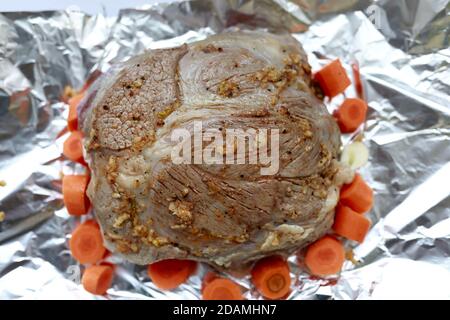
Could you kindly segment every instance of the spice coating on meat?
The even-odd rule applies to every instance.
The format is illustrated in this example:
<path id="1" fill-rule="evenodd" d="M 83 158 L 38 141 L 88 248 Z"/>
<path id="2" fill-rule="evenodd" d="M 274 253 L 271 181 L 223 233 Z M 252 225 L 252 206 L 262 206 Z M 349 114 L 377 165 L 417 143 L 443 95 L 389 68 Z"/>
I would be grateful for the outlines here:
<path id="1" fill-rule="evenodd" d="M 250 261 L 275 253 L 288 253 L 313 241 L 328 231 L 331 225 L 341 183 L 351 180 L 351 174 L 336 161 L 340 146 L 340 131 L 317 95 L 305 54 L 299 43 L 292 36 L 253 32 L 235 32 L 212 36 L 205 40 L 176 48 L 149 51 L 115 67 L 95 85 L 86 105 L 81 107 L 81 117 L 86 138 L 85 144 L 92 173 L 88 193 L 103 231 L 106 244 L 111 251 L 118 252 L 134 263 L 145 264 L 168 258 L 183 258 L 203 261 L 222 268 L 238 268 Z M 260 128 L 279 129 L 279 171 L 274 175 L 260 175 L 260 164 L 173 164 L 170 157 L 175 142 L 171 141 L 171 134 L 175 128 L 183 128 L 192 133 L 195 121 L 202 121 L 203 130 L 233 128 L 239 129 Z"/>

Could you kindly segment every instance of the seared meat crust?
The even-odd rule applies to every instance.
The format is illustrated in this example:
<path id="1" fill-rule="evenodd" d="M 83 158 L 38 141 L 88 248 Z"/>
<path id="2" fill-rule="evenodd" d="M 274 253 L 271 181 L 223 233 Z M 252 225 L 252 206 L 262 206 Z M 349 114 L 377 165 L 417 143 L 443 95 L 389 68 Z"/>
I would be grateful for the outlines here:
<path id="1" fill-rule="evenodd" d="M 340 185 L 353 175 L 336 161 L 340 146 L 340 133 L 335 122 L 317 97 L 320 93 L 311 79 L 311 70 L 301 45 L 291 36 L 252 32 L 237 32 L 212 36 L 205 40 L 175 48 L 149 51 L 113 68 L 96 83 L 80 111 L 92 176 L 88 193 L 103 231 L 106 245 L 111 251 L 118 252 L 134 263 L 145 264 L 168 258 L 185 258 L 203 261 L 222 268 L 238 268 L 260 257 L 276 253 L 288 253 L 313 241 L 328 231 L 331 225 Z M 174 144 L 170 139 L 173 128 L 184 128 L 193 133 L 194 121 L 202 121 L 203 129 L 247 128 L 272 128 L 280 130 L 280 162 L 278 174 L 268 176 L 260 175 L 260 164 L 225 165 L 189 164 L 174 165 L 169 158 Z"/>

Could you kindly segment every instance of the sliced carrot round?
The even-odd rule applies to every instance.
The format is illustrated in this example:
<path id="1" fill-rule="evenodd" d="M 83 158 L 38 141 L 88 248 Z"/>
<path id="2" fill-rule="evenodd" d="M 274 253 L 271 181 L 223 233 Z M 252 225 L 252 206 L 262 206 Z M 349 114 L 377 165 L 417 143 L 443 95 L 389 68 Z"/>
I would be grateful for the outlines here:
<path id="1" fill-rule="evenodd" d="M 203 292 L 204 289 L 206 285 L 207 285 L 211 282 L 219 277 L 215 272 L 209 271 L 204 276 L 202 280 L 202 284 L 201 291 Z"/>
<path id="2" fill-rule="evenodd" d="M 197 263 L 195 261 L 187 260 L 171 259 L 167 259 L 153 263 L 148 266 L 148 272 L 149 276 L 155 285 L 159 288 L 163 290 L 171 290 L 177 287 L 186 281 L 193 272 Z"/>
<path id="3" fill-rule="evenodd" d="M 77 130 L 78 126 L 78 119 L 77 108 L 84 96 L 84 92 L 77 94 L 70 98 L 68 102 L 69 104 L 68 127 L 69 131 L 73 131 Z"/>
<path id="4" fill-rule="evenodd" d="M 364 91 L 363 86 L 361 80 L 361 78 L 359 65 L 360 64 L 356 61 L 351 64 L 353 74 L 355 91 L 356 91 L 358 97 L 362 99 L 363 99 L 364 95 Z"/>
<path id="5" fill-rule="evenodd" d="M 89 210 L 90 206 L 90 202 L 86 194 L 87 187 L 89 182 L 89 177 L 85 175 L 65 175 L 62 180 L 62 190 L 64 203 L 70 215 L 82 215 L 86 214 Z"/>
<path id="6" fill-rule="evenodd" d="M 342 133 L 349 133 L 355 131 L 361 124 L 365 122 L 368 107 L 364 100 L 357 98 L 347 98 L 337 110 L 332 114 L 336 119 L 340 129 Z"/>
<path id="7" fill-rule="evenodd" d="M 333 226 L 333 230 L 339 235 L 351 240 L 352 240 L 362 243 L 367 233 L 370 228 L 371 222 L 367 218 L 360 214 L 356 212 L 350 208 L 343 205 L 338 205 L 336 211 L 335 218 Z"/>
<path id="8" fill-rule="evenodd" d="M 349 184 L 344 185 L 341 189 L 340 194 L 340 202 L 344 205 L 349 207 L 353 210 L 359 213 L 363 213 L 368 211 L 372 208 L 373 204 L 373 191 L 367 184 L 359 174 L 356 174 L 354 180 Z"/>
<path id="9" fill-rule="evenodd" d="M 103 240 L 100 229 L 98 225 L 88 222 L 79 225 L 73 232 L 70 241 L 69 245 L 71 250 L 72 256 L 78 261 L 83 264 L 90 264 L 95 263 L 101 260 L 104 256 L 107 251 L 103 244 Z"/>
<path id="10" fill-rule="evenodd" d="M 72 161 L 80 163 L 86 166 L 86 162 L 84 161 L 83 152 L 83 147 L 82 143 L 83 135 L 80 131 L 73 131 L 66 140 L 63 145 L 63 153 L 65 157 Z"/>
<path id="11" fill-rule="evenodd" d="M 340 271 L 345 260 L 345 251 L 342 243 L 338 240 L 330 236 L 325 236 L 315 242 L 308 247 L 305 257 L 305 263 L 312 274 L 319 276 L 325 276 L 335 274 Z"/>
<path id="12" fill-rule="evenodd" d="M 91 225 L 99 229 L 100 229 L 100 227 L 97 221 L 93 219 L 90 219 L 85 221 L 81 224 L 86 225 Z"/>
<path id="13" fill-rule="evenodd" d="M 204 300 L 241 300 L 243 299 L 241 291 L 239 285 L 232 281 L 228 279 L 222 278 L 216 278 L 205 285 L 202 296 Z"/>
<path id="14" fill-rule="evenodd" d="M 272 299 L 279 299 L 285 297 L 290 291 L 290 286 L 291 282 L 290 275 L 290 270 L 286 260 L 279 256 L 272 256 L 270 257 L 264 258 L 256 263 L 251 272 L 252 281 L 256 288 L 265 298 Z"/>
<path id="15" fill-rule="evenodd" d="M 314 78 L 319 84 L 324 94 L 329 97 L 332 98 L 341 93 L 352 83 L 346 73 L 345 69 L 343 68 L 339 59 L 336 59 L 314 74 Z"/>
<path id="16" fill-rule="evenodd" d="M 191 261 L 190 266 L 189 275 L 192 275 L 196 273 L 198 265 L 199 264 L 194 261 Z"/>
<path id="17" fill-rule="evenodd" d="M 113 268 L 108 265 L 94 265 L 85 269 L 82 278 L 82 284 L 85 290 L 93 294 L 98 295 L 104 295 L 111 286 L 113 278 Z"/>

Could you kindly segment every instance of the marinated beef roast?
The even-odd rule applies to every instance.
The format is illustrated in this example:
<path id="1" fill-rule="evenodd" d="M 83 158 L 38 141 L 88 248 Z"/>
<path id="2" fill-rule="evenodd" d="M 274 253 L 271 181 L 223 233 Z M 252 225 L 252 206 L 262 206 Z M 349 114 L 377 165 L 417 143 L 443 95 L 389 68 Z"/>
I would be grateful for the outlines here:
<path id="1" fill-rule="evenodd" d="M 239 268 L 258 258 L 276 253 L 287 254 L 308 244 L 326 233 L 333 222 L 334 210 L 342 183 L 351 181 L 353 173 L 337 162 L 340 146 L 340 134 L 337 125 L 317 96 L 318 90 L 311 79 L 311 70 L 304 52 L 299 43 L 289 35 L 276 35 L 260 32 L 234 32 L 211 36 L 206 40 L 174 48 L 148 51 L 114 67 L 94 84 L 89 96 L 79 108 L 82 129 L 86 137 L 85 145 L 92 175 L 88 190 L 95 214 L 101 226 L 107 248 L 122 255 L 131 262 L 145 264 L 168 258 L 191 259 L 206 262 L 219 268 Z M 279 129 L 279 171 L 274 175 L 261 175 L 261 164 L 175 164 L 171 161 L 171 152 L 176 143 L 170 137 L 174 129 L 184 128 L 193 133 L 194 121 L 202 121 L 203 130 L 263 128 Z"/>

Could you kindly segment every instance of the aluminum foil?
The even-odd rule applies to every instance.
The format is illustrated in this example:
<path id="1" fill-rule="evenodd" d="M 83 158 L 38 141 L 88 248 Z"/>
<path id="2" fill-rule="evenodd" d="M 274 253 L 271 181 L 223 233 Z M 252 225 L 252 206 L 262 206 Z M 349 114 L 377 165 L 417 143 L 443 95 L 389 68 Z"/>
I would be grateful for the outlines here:
<path id="1" fill-rule="evenodd" d="M 114 256 L 107 258 L 117 265 L 114 282 L 106 297 L 95 297 L 84 291 L 80 283 L 81 268 L 70 255 L 67 244 L 68 237 L 77 220 L 68 216 L 61 199 L 60 173 L 80 172 L 81 168 L 60 158 L 61 145 L 67 135 L 59 136 L 66 123 L 67 105 L 60 100 L 65 85 L 80 88 L 88 77 L 98 70 L 105 71 L 115 62 L 122 61 L 149 48 L 167 47 L 198 40 L 227 28 L 262 29 L 273 31 L 289 30 L 303 44 L 315 69 L 326 63 L 327 59 L 340 57 L 348 68 L 356 60 L 359 64 L 366 98 L 370 106 L 364 140 L 370 149 L 370 162 L 361 171 L 375 191 L 375 205 L 369 216 L 374 225 L 364 243 L 353 249 L 353 262 L 347 261 L 339 277 L 323 280 L 312 278 L 297 266 L 296 257 L 291 257 L 293 290 L 288 299 L 450 298 L 450 99 L 449 0 L 431 0 L 360 1 L 352 0 L 268 0 L 185 1 L 121 11 L 118 17 L 91 16 L 76 11 L 0 13 L 0 180 L 7 184 L 0 188 L 0 211 L 5 211 L 5 220 L 0 223 L 0 299 L 198 299 L 201 279 L 208 266 L 202 265 L 196 275 L 175 291 L 160 291 L 149 281 L 144 267 L 133 265 Z M 236 280 L 246 289 L 245 298 L 254 299 L 260 298 L 245 278 Z M 339 102 L 338 98 L 328 105 L 331 111 Z M 343 137 L 347 143 L 353 137 Z"/>

